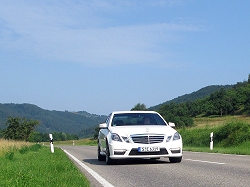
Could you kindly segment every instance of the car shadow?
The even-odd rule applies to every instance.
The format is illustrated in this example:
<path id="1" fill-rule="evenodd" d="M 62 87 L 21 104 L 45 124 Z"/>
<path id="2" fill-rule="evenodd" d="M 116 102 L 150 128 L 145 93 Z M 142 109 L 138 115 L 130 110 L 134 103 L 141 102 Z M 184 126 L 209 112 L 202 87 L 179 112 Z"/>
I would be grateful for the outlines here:
<path id="1" fill-rule="evenodd" d="M 122 159 L 120 160 L 116 160 L 116 163 L 113 165 L 140 165 L 157 164 L 173 164 L 169 162 L 168 159 Z M 81 161 L 88 163 L 92 165 L 106 165 L 106 162 L 104 161 L 98 161 L 98 159 L 84 159 Z"/>

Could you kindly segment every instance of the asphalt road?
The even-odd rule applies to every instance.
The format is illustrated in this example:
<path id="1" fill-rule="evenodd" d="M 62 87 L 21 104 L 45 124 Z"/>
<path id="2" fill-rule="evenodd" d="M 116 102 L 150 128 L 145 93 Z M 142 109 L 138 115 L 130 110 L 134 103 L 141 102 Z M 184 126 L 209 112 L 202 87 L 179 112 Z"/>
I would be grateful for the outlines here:
<path id="1" fill-rule="evenodd" d="M 61 148 L 76 158 L 85 166 L 98 174 L 112 186 L 121 187 L 147 187 L 182 186 L 207 186 L 205 187 L 213 186 L 229 186 L 246 187 L 250 186 L 250 156 L 227 155 L 221 154 L 202 153 L 192 152 L 184 152 L 182 162 L 173 164 L 169 162 L 168 158 L 162 158 L 159 160 L 151 160 L 147 159 L 137 160 L 125 160 L 118 163 L 118 165 L 106 165 L 106 163 L 97 160 L 97 147 L 93 146 L 61 146 Z M 91 182 L 92 186 L 109 186 L 105 183 L 101 184 L 90 174 L 84 168 L 74 161 L 84 174 L 88 177 Z"/>

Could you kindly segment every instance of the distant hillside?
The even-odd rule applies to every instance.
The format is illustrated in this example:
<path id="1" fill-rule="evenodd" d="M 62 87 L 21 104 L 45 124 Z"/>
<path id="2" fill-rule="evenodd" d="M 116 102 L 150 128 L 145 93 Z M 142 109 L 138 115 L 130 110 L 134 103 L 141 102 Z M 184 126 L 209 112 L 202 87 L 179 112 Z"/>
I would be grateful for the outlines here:
<path id="1" fill-rule="evenodd" d="M 208 96 L 212 93 L 223 88 L 226 90 L 233 87 L 233 85 L 210 85 L 212 86 L 207 86 L 197 91 L 193 92 L 192 93 L 183 95 L 158 105 L 150 107 L 149 110 L 157 110 L 159 109 L 161 105 L 173 103 L 179 104 L 179 103 L 195 101 L 195 100 L 203 98 Z"/>
<path id="2" fill-rule="evenodd" d="M 16 104 L 10 103 L 12 104 L 0 104 L 0 130 L 6 128 L 5 124 L 7 117 L 11 116 L 12 117 L 16 117 L 39 120 L 42 123 L 37 127 L 36 131 L 44 133 L 60 132 L 64 132 L 70 134 L 77 134 L 80 138 L 92 136 L 94 134 L 95 128 L 98 124 L 105 121 L 106 116 L 101 115 L 91 114 L 85 111 L 72 112 L 66 111 L 55 111 L 45 110 L 35 105 L 29 104 Z M 176 103 L 176 104 L 188 101 L 192 101 L 209 96 L 212 93 L 222 88 L 227 89 L 234 87 L 231 85 L 222 86 L 218 86 L 214 85 L 215 86 L 208 86 L 201 89 L 192 93 L 183 95 L 171 100 L 155 106 L 149 108 L 149 110 L 158 110 L 162 104 L 168 104 L 172 102 Z"/>
<path id="3" fill-rule="evenodd" d="M 5 122 L 8 116 L 16 117 L 39 120 L 42 123 L 37 127 L 36 131 L 44 133 L 61 132 L 72 134 L 76 134 L 80 137 L 86 136 L 89 134 L 94 133 L 94 129 L 97 125 L 105 120 L 107 116 L 102 116 L 88 113 L 84 111 L 75 112 L 61 111 L 53 111 L 45 110 L 35 105 L 29 104 L 0 104 L 0 129 L 6 128 Z"/>

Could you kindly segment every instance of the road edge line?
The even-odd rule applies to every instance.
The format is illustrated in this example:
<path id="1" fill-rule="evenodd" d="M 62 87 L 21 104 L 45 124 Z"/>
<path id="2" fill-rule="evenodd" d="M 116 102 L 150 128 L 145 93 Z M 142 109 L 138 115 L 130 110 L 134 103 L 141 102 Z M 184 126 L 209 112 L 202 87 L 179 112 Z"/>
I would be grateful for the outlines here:
<path id="1" fill-rule="evenodd" d="M 97 173 L 93 170 L 87 166 L 82 162 L 75 157 L 65 150 L 63 148 L 63 151 L 75 161 L 83 168 L 87 171 L 101 184 L 105 187 L 115 187 L 111 184 Z"/>

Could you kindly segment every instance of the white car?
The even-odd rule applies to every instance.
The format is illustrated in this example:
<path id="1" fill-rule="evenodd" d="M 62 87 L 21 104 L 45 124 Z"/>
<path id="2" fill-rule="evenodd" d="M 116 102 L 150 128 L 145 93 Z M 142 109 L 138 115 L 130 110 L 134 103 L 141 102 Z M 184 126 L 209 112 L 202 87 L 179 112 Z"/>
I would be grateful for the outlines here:
<path id="1" fill-rule="evenodd" d="M 143 158 L 158 159 L 161 157 L 168 157 L 170 162 L 175 163 L 181 162 L 182 158 L 182 140 L 181 136 L 173 127 L 175 126 L 174 123 L 167 123 L 159 113 L 152 111 L 120 111 L 116 112 L 112 112 L 108 117 L 105 123 L 100 124 L 99 127 L 100 128 L 98 138 L 98 161 L 106 161 L 106 165 L 115 164 L 117 159 L 139 158 Z"/>

